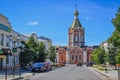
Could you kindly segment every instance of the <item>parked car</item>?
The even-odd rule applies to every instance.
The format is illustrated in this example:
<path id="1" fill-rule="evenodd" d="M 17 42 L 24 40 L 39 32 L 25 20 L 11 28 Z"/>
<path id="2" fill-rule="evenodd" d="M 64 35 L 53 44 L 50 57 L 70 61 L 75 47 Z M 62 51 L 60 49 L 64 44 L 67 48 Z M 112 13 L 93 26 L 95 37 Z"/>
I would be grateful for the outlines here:
<path id="1" fill-rule="evenodd" d="M 52 68 L 52 64 L 49 62 L 44 62 L 44 67 L 46 67 L 46 70 L 51 70 Z"/>
<path id="2" fill-rule="evenodd" d="M 38 63 L 34 63 L 31 67 L 33 72 L 36 71 L 45 71 L 46 69 L 47 68 L 43 66 L 45 65 L 41 62 L 36 62 Z"/>
<path id="3" fill-rule="evenodd" d="M 94 66 L 93 65 L 93 63 L 91 62 L 89 62 L 85 65 L 88 67 Z"/>
<path id="4" fill-rule="evenodd" d="M 83 63 L 79 62 L 75 65 L 78 66 L 82 66 L 82 64 Z"/>

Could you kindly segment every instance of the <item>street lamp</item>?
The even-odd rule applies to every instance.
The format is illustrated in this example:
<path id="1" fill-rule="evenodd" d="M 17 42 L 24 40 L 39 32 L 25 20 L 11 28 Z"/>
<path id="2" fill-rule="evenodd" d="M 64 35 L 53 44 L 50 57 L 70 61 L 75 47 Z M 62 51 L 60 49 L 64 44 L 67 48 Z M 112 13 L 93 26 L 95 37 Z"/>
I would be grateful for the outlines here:
<path id="1" fill-rule="evenodd" d="M 20 35 L 17 36 L 17 39 L 13 39 L 12 37 L 14 36 L 10 35 L 9 37 L 12 42 L 14 45 L 12 51 L 14 53 L 13 57 L 14 55 L 13 60 L 14 58 L 13 67 L 13 80 L 15 77 L 15 54 L 17 51 L 16 44 L 17 40 L 18 42 L 20 38 Z"/>
<path id="2" fill-rule="evenodd" d="M 6 56 L 6 64 L 5 68 L 6 66 L 5 71 L 5 80 L 7 80 L 7 71 L 8 59 L 8 55 L 12 56 L 11 55 L 11 53 L 10 49 L 2 49 Z"/>
<path id="3" fill-rule="evenodd" d="M 21 79 L 21 60 L 20 53 L 22 52 L 25 45 L 21 44 L 21 46 L 19 47 L 21 50 L 19 53 L 19 76 Z"/>

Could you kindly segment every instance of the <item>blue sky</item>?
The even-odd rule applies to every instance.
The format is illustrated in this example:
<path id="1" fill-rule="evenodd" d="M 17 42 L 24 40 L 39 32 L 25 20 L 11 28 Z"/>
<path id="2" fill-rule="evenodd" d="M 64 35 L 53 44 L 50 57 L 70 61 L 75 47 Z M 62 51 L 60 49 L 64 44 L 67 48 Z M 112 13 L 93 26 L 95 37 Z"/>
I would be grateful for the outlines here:
<path id="1" fill-rule="evenodd" d="M 114 28 L 111 22 L 112 18 L 114 18 L 117 11 L 118 7 L 120 7 L 120 0 L 0 0 L 0 13 L 1 13 L 9 18 L 9 20 L 11 23 L 13 30 L 23 34 L 28 34 L 35 33 L 39 36 L 42 36 L 40 35 L 50 38 L 52 41 L 53 45 L 68 45 L 68 29 L 71 25 L 74 19 L 74 17 L 73 13 L 75 10 L 75 6 L 77 3 L 79 14 L 79 19 L 82 25 L 85 29 L 85 44 L 88 45 L 98 45 L 102 42 L 106 40 L 112 33 L 114 29 Z"/>

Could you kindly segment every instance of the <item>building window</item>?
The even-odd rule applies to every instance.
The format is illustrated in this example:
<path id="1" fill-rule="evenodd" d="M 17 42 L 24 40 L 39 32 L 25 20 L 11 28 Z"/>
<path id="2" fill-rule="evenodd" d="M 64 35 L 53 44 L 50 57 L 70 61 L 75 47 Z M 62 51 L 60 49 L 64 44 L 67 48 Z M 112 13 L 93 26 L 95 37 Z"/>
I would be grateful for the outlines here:
<path id="1" fill-rule="evenodd" d="M 74 60 L 74 55 L 72 55 L 72 60 Z"/>
<path id="2" fill-rule="evenodd" d="M 81 60 L 81 55 L 79 55 L 79 60 Z"/>
<path id="3" fill-rule="evenodd" d="M 81 36 L 81 40 L 79 41 L 83 42 L 83 36 Z"/>
<path id="4" fill-rule="evenodd" d="M 0 42 L 2 43 L 0 43 L 3 47 L 4 43 L 4 34 L 1 34 L 1 41 Z"/>
<path id="5" fill-rule="evenodd" d="M 9 38 L 10 37 L 6 36 L 6 46 L 10 47 L 9 46 Z"/>
<path id="6" fill-rule="evenodd" d="M 78 60 L 78 56 L 76 54 L 76 60 Z"/>
<path id="7" fill-rule="evenodd" d="M 78 35 L 75 36 L 75 41 L 78 41 Z"/>

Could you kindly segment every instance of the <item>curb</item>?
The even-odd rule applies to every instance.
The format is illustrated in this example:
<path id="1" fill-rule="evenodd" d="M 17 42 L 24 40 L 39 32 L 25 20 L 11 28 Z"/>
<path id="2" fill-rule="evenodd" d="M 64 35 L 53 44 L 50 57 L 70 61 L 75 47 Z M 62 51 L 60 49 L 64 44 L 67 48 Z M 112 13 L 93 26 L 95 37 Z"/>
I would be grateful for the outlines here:
<path id="1" fill-rule="evenodd" d="M 99 71 L 95 70 L 93 70 L 103 75 L 104 76 L 105 76 L 109 78 L 111 77 Z"/>
<path id="2" fill-rule="evenodd" d="M 95 69 L 97 68 L 93 68 L 94 71 L 110 79 L 111 80 L 113 80 L 111 77 L 103 73 L 98 70 Z"/>
<path id="3" fill-rule="evenodd" d="M 109 76 L 99 71 L 99 70 L 97 70 L 96 68 L 91 67 L 86 69 L 88 69 L 92 71 L 92 70 L 104 76 L 105 77 L 109 78 L 109 80 L 114 80 Z M 91 69 L 90 69 L 91 68 Z"/>
<path id="4" fill-rule="evenodd" d="M 19 77 L 13 78 L 15 79 L 9 79 L 12 80 L 19 80 L 32 76 L 36 75 L 34 74 L 36 73 L 31 73 L 33 74 L 26 75 Z"/>
<path id="5" fill-rule="evenodd" d="M 17 80 L 25 78 L 23 77 L 18 77 L 20 78 L 10 79 L 13 80 Z"/>

